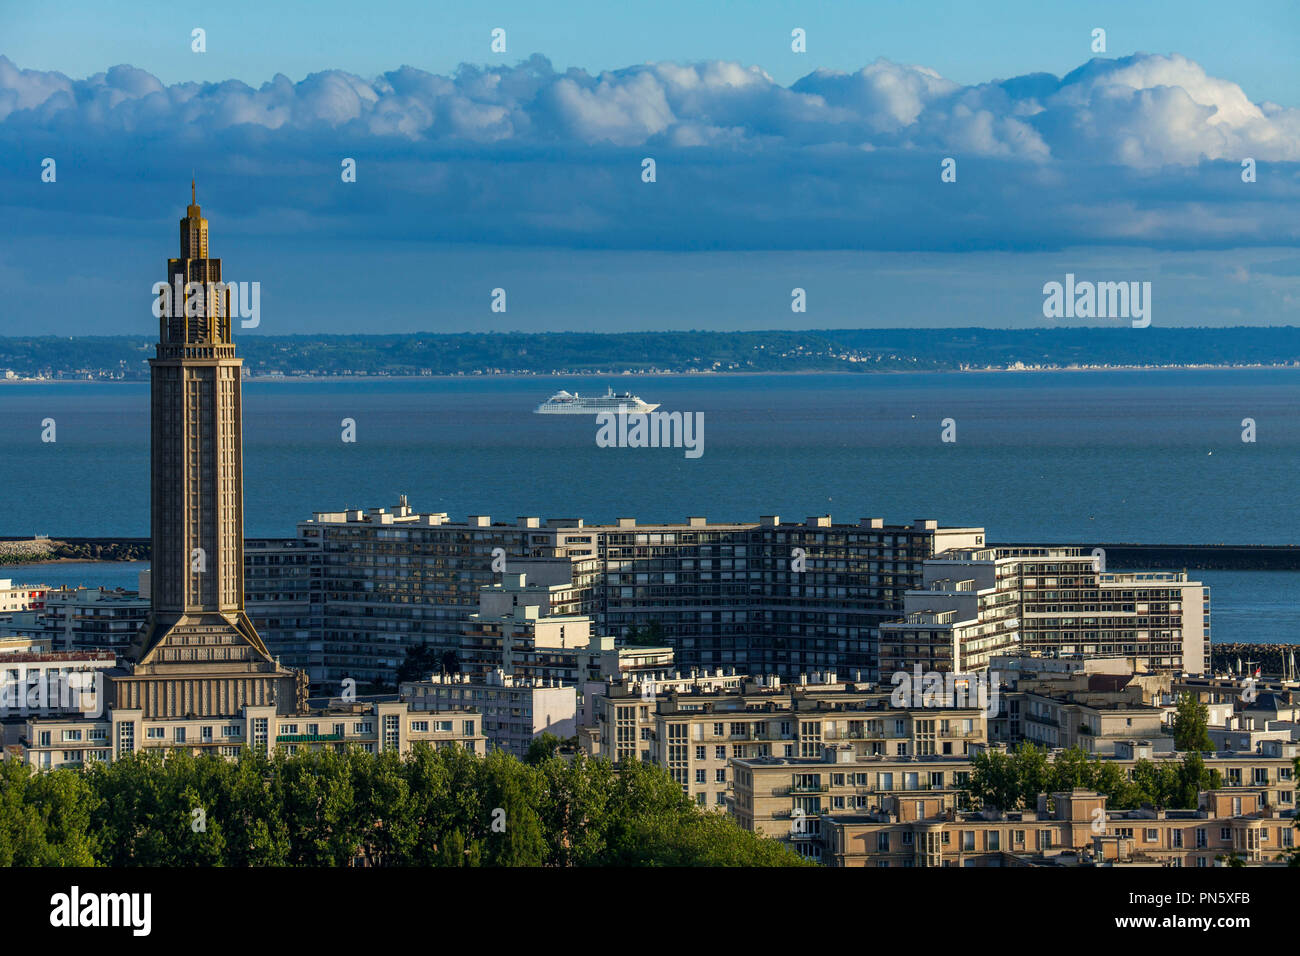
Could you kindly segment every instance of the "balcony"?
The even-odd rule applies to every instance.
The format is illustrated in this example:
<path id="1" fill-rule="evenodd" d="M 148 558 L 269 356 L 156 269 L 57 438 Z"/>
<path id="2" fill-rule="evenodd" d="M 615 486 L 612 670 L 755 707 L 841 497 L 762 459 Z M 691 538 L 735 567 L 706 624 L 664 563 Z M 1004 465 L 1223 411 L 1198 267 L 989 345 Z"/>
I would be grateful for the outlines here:
<path id="1" fill-rule="evenodd" d="M 829 791 L 829 786 L 825 784 L 792 784 L 787 793 L 794 794 L 824 793 Z"/>

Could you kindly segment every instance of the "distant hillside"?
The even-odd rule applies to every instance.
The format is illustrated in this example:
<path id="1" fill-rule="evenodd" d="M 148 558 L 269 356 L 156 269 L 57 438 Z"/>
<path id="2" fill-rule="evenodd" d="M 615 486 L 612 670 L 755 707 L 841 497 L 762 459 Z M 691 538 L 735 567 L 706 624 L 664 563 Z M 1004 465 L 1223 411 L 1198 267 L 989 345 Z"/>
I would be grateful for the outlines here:
<path id="1" fill-rule="evenodd" d="M 877 371 L 982 369 L 1011 367 L 1249 365 L 1300 364 L 1300 328 L 1288 326 L 1205 329 L 1149 328 L 845 330 L 731 332 L 557 333 L 501 333 L 283 336 L 243 335 L 237 338 L 249 375 L 378 375 L 404 376 L 435 375 L 722 371 Z M 24 378 L 144 380 L 153 347 L 147 336 L 0 338 L 0 376 Z"/>

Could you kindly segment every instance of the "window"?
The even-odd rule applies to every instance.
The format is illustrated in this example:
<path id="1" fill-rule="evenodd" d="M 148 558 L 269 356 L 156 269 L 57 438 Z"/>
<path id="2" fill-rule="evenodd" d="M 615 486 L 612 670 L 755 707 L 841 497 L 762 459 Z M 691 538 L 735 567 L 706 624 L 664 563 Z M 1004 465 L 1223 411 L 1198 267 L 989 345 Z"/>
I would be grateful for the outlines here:
<path id="1" fill-rule="evenodd" d="M 697 769 L 695 773 L 695 782 L 698 784 L 704 784 L 706 781 L 706 771 L 703 769 Z"/>
<path id="2" fill-rule="evenodd" d="M 1000 831 L 994 830 L 986 831 L 986 846 L 991 851 L 1000 850 Z"/>
<path id="3" fill-rule="evenodd" d="M 890 836 L 888 832 L 880 832 L 878 835 L 878 852 L 889 852 L 890 848 Z"/>
<path id="4" fill-rule="evenodd" d="M 1220 841 L 1231 841 L 1231 828 L 1227 827 L 1221 827 L 1220 834 Z"/>
<path id="5" fill-rule="evenodd" d="M 1145 842 L 1153 843 L 1158 842 L 1158 828 L 1146 828 L 1144 831 L 1144 838 Z"/>
<path id="6" fill-rule="evenodd" d="M 135 727 L 133 723 L 125 722 L 118 725 L 118 755 L 127 754 L 134 752 L 135 732 Z M 48 753 L 43 756 L 48 757 Z"/>
<path id="7" fill-rule="evenodd" d="M 51 731 L 41 731 L 39 734 L 39 746 L 51 746 Z"/>
<path id="8" fill-rule="evenodd" d="M 411 721 L 411 731 L 417 733 L 423 733 L 428 731 L 429 724 L 427 720 Z"/>
<path id="9" fill-rule="evenodd" d="M 373 733 L 373 722 L 354 722 L 354 734 L 360 735 Z"/>
<path id="10" fill-rule="evenodd" d="M 452 731 L 453 723 L 451 720 L 434 721 L 434 730 L 441 733 L 449 733 Z"/>
<path id="11" fill-rule="evenodd" d="M 702 761 L 706 760 L 706 747 L 702 746 L 697 746 L 695 749 L 695 760 Z"/>
<path id="12" fill-rule="evenodd" d="M 146 729 L 146 735 L 147 739 L 165 739 L 165 728 L 159 727 L 150 727 Z"/>
<path id="13" fill-rule="evenodd" d="M 178 743 L 182 743 L 186 741 L 186 728 L 182 726 L 174 727 L 174 741 Z"/>
<path id="14" fill-rule="evenodd" d="M 727 772 L 725 768 L 720 768 L 715 770 L 715 782 L 726 784 L 726 774 Z"/>
<path id="15" fill-rule="evenodd" d="M 975 848 L 975 831 L 962 831 L 962 844 L 961 849 L 964 851 L 973 851 Z"/>
<path id="16" fill-rule="evenodd" d="M 726 760 L 726 745 L 715 746 L 715 758 L 719 760 Z"/>

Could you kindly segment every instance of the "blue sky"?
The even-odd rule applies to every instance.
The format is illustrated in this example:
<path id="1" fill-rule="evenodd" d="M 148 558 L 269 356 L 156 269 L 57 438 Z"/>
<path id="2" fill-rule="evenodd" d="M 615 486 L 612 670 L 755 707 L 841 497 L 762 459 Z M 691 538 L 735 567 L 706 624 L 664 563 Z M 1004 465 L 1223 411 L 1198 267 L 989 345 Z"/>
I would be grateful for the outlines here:
<path id="1" fill-rule="evenodd" d="M 7 296 L 0 334 L 151 332 L 147 292 L 174 251 L 192 168 L 228 277 L 262 282 L 261 333 L 506 329 L 778 328 L 868 326 L 1043 326 L 1042 285 L 1070 273 L 1100 281 L 1152 281 L 1154 325 L 1295 324 L 1300 295 L 1300 98 L 1294 66 L 1300 31 L 1296 4 L 1118 3 L 773 3 L 377 3 L 318 3 L 136 4 L 107 16 L 98 2 L 0 9 L 0 279 Z M 488 310 L 493 287 L 508 289 L 508 313 Z M 789 311 L 792 287 L 807 288 L 808 312 Z M 807 30 L 807 54 L 790 52 L 792 28 Z M 357 159 L 357 182 L 340 181 L 341 158 Z M 206 29 L 207 53 L 191 52 L 189 30 Z M 506 54 L 489 50 L 492 28 L 506 29 Z M 40 182 L 43 158 L 57 160 L 57 182 Z M 1241 182 L 1242 157 L 1256 159 L 1256 182 Z M 957 182 L 940 182 L 944 158 L 957 160 Z M 1091 51 L 1093 27 L 1106 29 L 1106 53 Z M 645 156 L 657 162 L 657 182 L 640 180 Z"/>

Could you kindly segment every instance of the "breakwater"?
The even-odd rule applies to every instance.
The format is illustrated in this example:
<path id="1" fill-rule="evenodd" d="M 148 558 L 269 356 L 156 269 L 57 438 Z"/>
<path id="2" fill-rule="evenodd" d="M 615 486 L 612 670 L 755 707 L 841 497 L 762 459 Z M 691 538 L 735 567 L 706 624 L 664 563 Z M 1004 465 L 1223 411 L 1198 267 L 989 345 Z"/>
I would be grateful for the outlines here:
<path id="1" fill-rule="evenodd" d="M 1089 551 L 1098 547 L 1105 551 L 1107 568 L 1111 570 L 1300 570 L 1300 545 L 1241 545 L 1219 544 L 1189 545 L 1184 544 L 991 542 L 988 547 L 1077 547 Z M 136 561 L 149 559 L 150 538 L 61 537 L 36 539 L 0 536 L 0 564 L 21 564 L 60 560 Z"/>
<path id="2" fill-rule="evenodd" d="M 1077 547 L 1089 552 L 1096 547 L 1105 551 L 1107 570 L 1300 570 L 1300 545 L 1158 544 L 1112 543 L 1038 543 L 990 543 L 988 547 Z"/>

